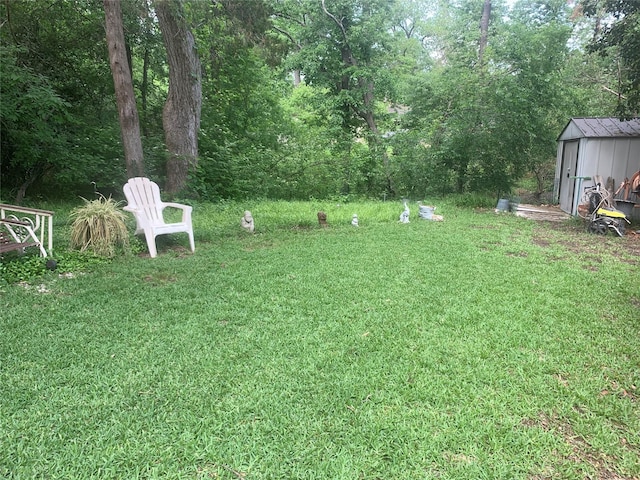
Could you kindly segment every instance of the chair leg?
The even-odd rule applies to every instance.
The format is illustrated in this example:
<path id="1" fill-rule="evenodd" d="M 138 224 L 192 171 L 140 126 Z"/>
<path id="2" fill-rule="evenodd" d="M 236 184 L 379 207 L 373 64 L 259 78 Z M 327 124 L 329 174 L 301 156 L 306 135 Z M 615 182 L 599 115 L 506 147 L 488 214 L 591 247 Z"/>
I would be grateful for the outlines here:
<path id="1" fill-rule="evenodd" d="M 148 247 L 149 253 L 151 258 L 155 258 L 157 255 L 156 243 L 154 234 L 150 232 L 145 232 L 145 236 Z"/>
<path id="2" fill-rule="evenodd" d="M 193 252 L 195 251 L 195 247 L 193 231 L 188 231 L 190 232 L 187 232 L 189 239 L 191 250 Z"/>

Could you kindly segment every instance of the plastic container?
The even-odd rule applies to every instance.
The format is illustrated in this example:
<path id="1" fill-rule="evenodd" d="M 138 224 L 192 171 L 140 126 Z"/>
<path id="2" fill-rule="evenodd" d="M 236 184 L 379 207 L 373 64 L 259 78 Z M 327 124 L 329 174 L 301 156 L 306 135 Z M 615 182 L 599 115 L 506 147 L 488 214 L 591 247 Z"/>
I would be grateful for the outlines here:
<path id="1" fill-rule="evenodd" d="M 419 217 L 423 219 L 431 220 L 434 212 L 435 211 L 435 207 L 434 206 L 430 206 L 420 205 L 419 208 Z"/>
<path id="2" fill-rule="evenodd" d="M 501 212 L 505 212 L 509 210 L 509 200 L 504 198 L 500 198 L 502 199 L 499 199 L 497 205 L 496 210 Z"/>

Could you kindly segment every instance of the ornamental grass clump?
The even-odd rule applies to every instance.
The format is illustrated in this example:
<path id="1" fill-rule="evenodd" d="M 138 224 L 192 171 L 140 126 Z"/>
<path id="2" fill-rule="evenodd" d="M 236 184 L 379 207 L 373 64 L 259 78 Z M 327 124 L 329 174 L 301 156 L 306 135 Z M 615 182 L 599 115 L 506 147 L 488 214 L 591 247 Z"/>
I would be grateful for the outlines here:
<path id="1" fill-rule="evenodd" d="M 102 195 L 97 199 L 92 201 L 84 199 L 85 205 L 72 211 L 70 216 L 73 220 L 71 231 L 71 248 L 78 248 L 82 251 L 90 251 L 99 256 L 108 257 L 114 257 L 118 251 L 128 252 L 129 248 L 129 233 L 125 221 L 126 217 L 123 211 L 119 208 L 120 202 L 116 202 L 111 197 L 107 198 Z"/>

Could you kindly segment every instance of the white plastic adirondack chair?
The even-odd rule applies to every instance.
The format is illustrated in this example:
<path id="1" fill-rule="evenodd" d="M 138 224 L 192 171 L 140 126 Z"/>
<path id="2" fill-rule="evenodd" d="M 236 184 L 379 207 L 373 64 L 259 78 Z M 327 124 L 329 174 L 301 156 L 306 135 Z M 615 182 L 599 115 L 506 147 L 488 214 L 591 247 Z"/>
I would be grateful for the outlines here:
<path id="1" fill-rule="evenodd" d="M 137 223 L 135 235 L 144 233 L 147 243 L 150 255 L 154 259 L 157 255 L 155 236 L 173 233 L 184 232 L 188 234 L 191 250 L 195 252 L 195 247 L 191 217 L 192 207 L 181 204 L 161 201 L 159 188 L 157 184 L 144 177 L 135 177 L 129 179 L 122 189 L 129 204 L 122 209 L 134 214 Z M 182 221 L 178 223 L 165 223 L 163 216 L 163 210 L 167 207 L 182 209 Z"/>

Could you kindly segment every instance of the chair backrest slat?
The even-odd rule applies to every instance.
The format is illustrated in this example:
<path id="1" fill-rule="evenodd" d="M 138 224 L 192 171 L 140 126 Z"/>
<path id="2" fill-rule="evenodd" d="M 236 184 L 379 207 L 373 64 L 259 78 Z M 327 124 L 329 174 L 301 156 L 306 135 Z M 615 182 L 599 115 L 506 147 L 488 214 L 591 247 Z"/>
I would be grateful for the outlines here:
<path id="1" fill-rule="evenodd" d="M 164 223 L 162 212 L 162 202 L 160 197 L 160 193 L 158 185 L 147 178 L 141 177 L 135 177 L 130 179 L 123 189 L 128 202 L 133 207 L 141 209 L 144 211 L 147 218 L 151 224 L 160 224 Z"/>

